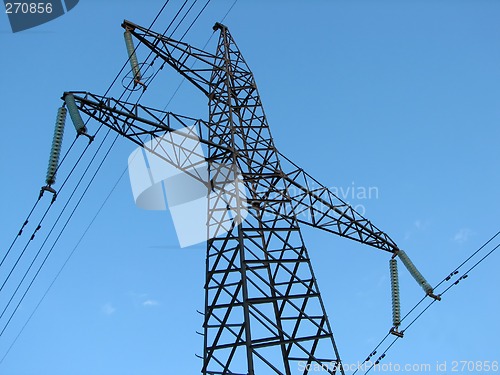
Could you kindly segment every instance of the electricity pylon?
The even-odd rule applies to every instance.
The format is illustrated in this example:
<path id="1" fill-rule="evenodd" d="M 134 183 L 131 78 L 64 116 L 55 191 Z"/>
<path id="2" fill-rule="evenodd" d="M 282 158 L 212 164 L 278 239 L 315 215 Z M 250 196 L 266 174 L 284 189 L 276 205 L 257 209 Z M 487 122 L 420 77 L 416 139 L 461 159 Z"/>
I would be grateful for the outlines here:
<path id="1" fill-rule="evenodd" d="M 204 323 L 204 347 L 202 371 L 204 375 L 229 374 L 249 375 L 288 374 L 334 373 L 339 370 L 340 358 L 300 229 L 303 223 L 396 255 L 401 251 L 391 238 L 278 151 L 274 144 L 253 75 L 226 26 L 216 22 L 214 29 L 220 33 L 216 53 L 210 53 L 126 21 L 121 26 L 205 94 L 209 102 L 209 119 L 204 121 L 174 114 L 85 92 L 65 93 L 65 101 L 75 103 L 79 113 L 83 113 L 143 147 L 145 136 L 152 138 L 182 128 L 196 127 L 200 143 L 208 150 L 210 189 L 217 189 L 218 172 L 214 165 L 234 165 L 240 171 L 245 192 L 231 191 L 237 201 L 236 210 L 246 207 L 247 215 L 242 222 L 232 225 L 226 233 L 207 240 Z M 229 217 L 209 203 L 207 226 L 216 228 L 226 224 Z M 411 271 L 429 295 L 433 290 L 418 273 Z M 136 81 L 140 82 L 140 72 L 132 55 L 133 71 Z M 179 166 L 165 155 L 160 155 L 167 162 Z M 126 39 L 130 48 L 130 34 Z"/>

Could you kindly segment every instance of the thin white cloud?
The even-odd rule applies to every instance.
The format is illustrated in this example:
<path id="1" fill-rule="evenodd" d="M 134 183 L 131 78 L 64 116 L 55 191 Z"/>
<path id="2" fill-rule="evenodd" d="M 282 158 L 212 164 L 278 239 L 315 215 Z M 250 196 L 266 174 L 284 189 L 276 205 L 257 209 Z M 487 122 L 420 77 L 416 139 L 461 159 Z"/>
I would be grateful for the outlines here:
<path id="1" fill-rule="evenodd" d="M 387 275 L 384 274 L 380 276 L 377 283 L 377 287 L 381 287 L 388 284 L 388 279 Z"/>
<path id="2" fill-rule="evenodd" d="M 134 291 L 132 291 L 129 293 L 132 298 L 137 299 L 142 299 L 147 298 L 148 295 L 145 293 L 138 293 Z"/>
<path id="3" fill-rule="evenodd" d="M 423 231 L 427 229 L 429 225 L 430 224 L 428 220 L 424 220 L 418 219 L 414 221 L 414 226 L 417 230 L 421 230 Z"/>
<path id="4" fill-rule="evenodd" d="M 151 307 L 158 306 L 159 304 L 159 302 L 155 300 L 151 299 L 147 299 L 149 300 L 146 300 L 141 304 L 146 307 Z"/>
<path id="5" fill-rule="evenodd" d="M 470 237 L 473 233 L 470 229 L 466 228 L 462 228 L 454 235 L 453 240 L 459 244 L 462 244 L 466 242 Z"/>
<path id="6" fill-rule="evenodd" d="M 104 304 L 101 308 L 102 313 L 106 315 L 111 315 L 115 313 L 116 311 L 116 309 L 112 304 L 108 302 L 109 303 Z"/>
<path id="7" fill-rule="evenodd" d="M 430 220 L 424 219 L 425 220 L 419 219 L 415 219 L 409 229 L 405 231 L 404 238 L 405 241 L 410 239 L 411 238 L 418 232 L 423 232 L 427 230 L 429 228 L 430 224 Z"/>

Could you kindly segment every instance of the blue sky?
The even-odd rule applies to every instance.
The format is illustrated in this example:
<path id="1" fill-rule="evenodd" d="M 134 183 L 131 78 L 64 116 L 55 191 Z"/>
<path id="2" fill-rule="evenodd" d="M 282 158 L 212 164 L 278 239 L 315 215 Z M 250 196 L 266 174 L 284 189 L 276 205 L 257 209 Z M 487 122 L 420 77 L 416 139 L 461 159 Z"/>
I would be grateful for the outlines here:
<path id="1" fill-rule="evenodd" d="M 254 73 L 277 147 L 321 182 L 338 190 L 374 188 L 372 197 L 345 197 L 405 249 L 433 285 L 500 229 L 498 199 L 500 64 L 500 3 L 493 1 L 239 1 L 225 21 Z M 138 210 L 134 204 L 128 180 L 125 175 L 0 367 L 1 375 L 62 374 L 133 374 L 198 373 L 201 365 L 195 354 L 202 354 L 201 317 L 195 310 L 203 310 L 204 247 L 180 249 L 168 213 Z M 82 0 L 74 10 L 54 21 L 23 33 L 12 34 L 5 15 L 0 16 L 1 71 L 0 106 L 2 132 L 0 157 L 2 209 L 0 240 L 2 254 L 12 241 L 43 185 L 56 113 L 63 91 L 82 90 L 103 94 L 127 57 L 120 25 L 124 18 L 148 27 L 162 5 L 162 1 L 109 1 Z M 363 360 L 391 327 L 388 254 L 306 227 L 304 234 L 342 359 L 348 364 Z M 446 362 L 449 371 L 453 361 L 500 361 L 498 344 L 500 307 L 498 253 L 494 253 L 465 280 L 425 313 L 387 355 L 385 363 L 433 365 Z M 126 167 L 133 145 L 120 138 L 16 316 L 0 339 L 1 359 Z M 209 39 L 212 24 L 223 17 L 233 1 L 213 1 L 185 40 L 200 48 Z M 163 69 L 141 102 L 163 109 L 182 79 L 170 69 Z M 173 112 L 207 118 L 206 100 L 185 83 L 167 108 Z M 403 314 L 422 297 L 421 289 L 400 269 Z M 27 251 L 36 252 L 55 217 L 50 216 Z M 180 2 L 173 2 L 154 27 L 162 33 Z M 70 191 L 71 183 L 56 202 L 53 214 L 60 212 Z M 30 231 L 49 202 L 46 196 L 30 222 Z M 66 167 L 70 166 L 86 145 L 80 138 Z M 75 135 L 68 121 L 63 147 L 65 151 Z M 29 236 L 25 233 L 13 249 L 18 255 Z M 110 93 L 117 97 L 122 91 L 118 84 Z"/>

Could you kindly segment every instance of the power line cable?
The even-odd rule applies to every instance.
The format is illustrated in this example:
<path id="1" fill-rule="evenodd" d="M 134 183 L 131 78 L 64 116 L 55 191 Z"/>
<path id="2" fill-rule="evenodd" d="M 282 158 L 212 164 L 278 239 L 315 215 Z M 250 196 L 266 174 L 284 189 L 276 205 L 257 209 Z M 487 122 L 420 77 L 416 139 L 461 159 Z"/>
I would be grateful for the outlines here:
<path id="1" fill-rule="evenodd" d="M 78 201 L 57 237 L 38 269 L 36 273 L 33 277 L 28 287 L 22 296 L 8 320 L 4 327 L 0 332 L 0 336 L 2 335 L 10 323 L 13 317 L 19 308 L 21 304 L 40 272 L 56 245 L 70 221 L 82 201 L 97 175 L 103 164 L 106 158 L 104 158 L 99 165 L 97 169 L 93 175 L 91 180 L 84 191 L 82 195 Z M 119 135 L 117 134 L 114 140 L 113 145 L 107 150 L 106 157 L 112 149 L 112 147 L 118 138 Z"/>
<path id="2" fill-rule="evenodd" d="M 18 239 L 22 234 L 25 228 L 28 224 L 31 217 L 42 197 L 43 189 L 39 195 L 36 201 L 32 207 L 17 234 L 14 238 L 6 252 L 0 262 L 0 269 L 9 255 L 11 251 Z M 65 153 L 60 163 L 56 168 L 55 172 L 56 174 L 60 167 L 64 162 L 67 156 L 71 151 L 73 147 L 76 142 L 76 138 L 75 138 L 69 148 Z"/>
<path id="3" fill-rule="evenodd" d="M 87 188 L 74 209 L 53 245 L 49 252 L 46 256 L 41 266 L 38 270 L 24 294 L 15 309 L 6 325 L 0 334 L 1 335 L 5 330 L 12 319 L 15 313 L 19 307 L 22 301 L 28 292 L 36 277 L 45 263 L 45 262 L 59 239 L 70 220 L 98 172 L 100 168 L 104 162 L 107 156 L 111 150 L 112 146 L 111 146 L 94 175 L 92 179 Z M 54 279 L 47 290 L 42 298 L 37 305 L 20 332 L 18 334 L 6 353 L 0 362 L 1 364 L 12 347 L 24 328 L 28 323 L 30 318 L 35 312 L 37 308 L 55 281 Z M 103 204 L 87 229 L 82 236 L 80 240 L 75 247 L 73 251 L 68 257 L 66 261 L 61 268 L 56 276 L 56 278 L 60 274 L 72 255 L 87 232 L 90 226 L 97 216 L 106 202 L 107 198 Z M 181 39 L 187 34 L 206 7 L 210 1 L 209 0 L 202 9 L 183 35 Z M 116 186 L 123 176 L 126 171 L 126 168 L 115 185 Z M 114 190 L 114 187 L 108 196 L 109 197 Z M 235 6 L 236 0 L 235 2 L 231 8 Z M 229 12 L 229 10 L 224 17 L 225 18 Z M 144 92 L 140 96 L 138 102 L 142 96 Z"/>
<path id="4" fill-rule="evenodd" d="M 100 207 L 97 212 L 92 219 L 66 259 L 44 293 L 42 297 L 37 304 L 22 327 L 9 347 L 6 352 L 0 360 L 0 365 L 9 353 L 32 318 L 38 309 L 41 304 L 44 300 L 53 286 L 72 257 L 95 221 L 101 212 L 121 180 L 127 171 L 127 167 L 123 172 L 102 203 Z"/>
<path id="5" fill-rule="evenodd" d="M 9 275 L 4 283 L 0 288 L 0 292 L 2 290 L 5 284 L 12 273 L 14 268 L 15 268 L 24 254 L 28 246 L 29 242 L 28 243 L 23 250 L 21 254 L 15 264 L 13 268 L 9 273 Z M 106 135 L 91 161 L 90 163 L 91 165 L 95 158 L 95 157 L 104 143 L 105 139 L 106 139 L 110 132 L 108 128 L 108 131 Z M 39 228 L 40 229 L 42 223 L 49 210 L 47 210 L 42 219 L 37 227 L 37 230 L 34 232 L 38 231 Z M 174 18 L 174 21 L 180 13 L 187 2 L 189 0 L 186 0 L 182 7 L 179 10 Z M 141 99 L 144 93 L 144 91 L 143 91 L 140 96 L 137 102 Z M 87 168 L 84 173 L 82 177 L 83 178 L 89 169 L 90 168 Z M 167 32 L 172 23 L 167 28 L 165 31 L 165 33 Z M 124 91 L 120 97 L 120 99 L 121 99 L 126 91 Z M 68 177 L 65 181 L 61 187 L 62 188 L 67 180 L 68 180 L 69 176 Z M 182 18 L 180 22 L 182 22 L 187 14 Z M 101 125 L 96 133 L 101 129 L 102 125 Z M 196 4 L 197 0 L 194 1 L 193 5 Z M 192 5 L 188 11 L 189 12 L 192 8 L 193 7 Z M 106 156 L 108 155 L 110 150 L 107 151 Z M 84 154 L 88 147 L 88 145 L 87 144 L 87 147 L 84 152 Z M 53 228 L 54 230 L 55 223 L 51 231 L 52 232 Z M 165 8 L 163 6 L 161 11 Z M 132 93 L 129 93 L 129 98 L 131 94 Z M 71 171 L 72 173 L 75 167 L 74 167 L 72 171 Z M 73 194 L 70 196 L 72 197 L 74 193 L 73 191 Z M 155 22 L 156 20 L 158 18 L 155 18 Z M 116 141 L 113 141 L 113 145 L 114 143 Z M 107 93 L 109 91 L 108 89 Z M 111 145 L 110 149 L 112 147 Z M 77 187 L 79 185 L 78 183 Z M 179 22 L 179 24 L 178 27 L 180 24 Z M 80 158 L 79 161 L 81 158 L 80 156 Z M 64 213 L 64 208 L 63 211 Z"/>
<path id="6" fill-rule="evenodd" d="M 81 201 L 83 198 L 83 197 L 90 186 L 91 184 L 105 160 L 115 142 L 117 138 L 117 136 L 113 142 L 113 144 L 110 148 L 101 162 L 101 163 L 95 173 L 91 181 L 87 187 L 87 188 L 74 209 L 72 213 L 68 219 L 65 225 L 61 231 L 56 241 L 44 260 L 44 261 L 41 266 L 44 264 L 50 254 L 50 253 L 60 237 L 60 236 L 66 227 Z M 34 278 L 25 292 L 21 300 L 7 323 L 7 325 L 9 324 L 14 314 L 19 306 L 25 295 L 26 295 L 34 280 Z M 208 2 L 203 8 L 195 19 L 191 24 L 187 31 L 190 29 L 199 17 L 201 13 L 206 7 L 210 1 L 210 0 Z M 41 268 L 42 267 L 40 267 L 35 276 L 36 279 L 36 275 L 40 272 Z M 144 92 L 140 95 L 140 96 L 139 100 L 141 98 Z M 6 327 L 3 328 L 2 333 L 4 332 Z M 36 258 L 35 258 L 32 263 L 34 262 Z M 184 34 L 185 35 L 187 32 L 184 33 Z M 114 83 L 116 80 L 115 78 Z M 29 268 L 28 271 L 26 272 L 29 272 Z M 183 20 L 185 18 L 184 16 Z M 59 270 L 62 271 L 62 270 L 63 269 Z M 192 7 L 191 5 L 191 7 L 190 10 Z"/>
<path id="7" fill-rule="evenodd" d="M 52 227 L 46 236 L 42 244 L 39 248 L 30 265 L 24 274 L 20 282 L 19 282 L 7 304 L 0 315 L 0 322 L 4 315 L 32 267 L 38 258 L 41 252 L 51 235 L 65 211 L 69 205 L 78 188 L 84 179 L 86 175 L 97 155 L 104 143 L 104 140 L 103 140 L 91 161 L 82 175 L 76 186 L 67 201 L 63 208 L 59 214 Z M 34 237 L 32 236 L 31 240 L 27 243 L 16 263 L 13 267 L 8 277 L 5 281 L 0 289 L 1 291 L 14 270 L 31 241 Z M 40 223 L 43 221 L 48 212 L 50 208 L 50 205 L 49 207 L 40 221 Z M 36 228 L 40 228 L 41 224 L 38 224 L 40 225 Z M 109 135 L 110 130 L 108 130 Z M 110 150 L 109 148 L 108 154 Z M 0 336 L 2 335 L 0 332 Z"/>
<path id="8" fill-rule="evenodd" d="M 13 267 L 9 272 L 7 277 L 0 289 L 1 291 L 12 274 L 15 268 L 19 263 L 31 241 L 34 235 L 41 227 L 41 225 L 51 208 L 54 201 L 54 198 L 53 200 L 44 214 L 34 232 L 30 241 L 25 246 L 15 263 Z M 86 152 L 90 143 L 89 143 L 83 152 L 59 189 L 59 193 L 61 191 L 79 163 L 83 156 Z M 14 239 L 0 263 L 0 267 L 1 267 L 15 244 L 19 235 L 14 238 Z M 116 81 L 123 71 L 127 64 L 128 60 L 127 60 L 107 90 L 105 95 L 107 95 Z M 170 0 L 167 0 L 162 7 L 149 27 L 148 30 L 150 30 L 161 14 Z M 62 162 L 57 166 L 56 173 L 73 147 L 78 137 L 78 135 L 73 141 L 70 147 L 63 157 Z M 39 198 L 28 215 L 28 217 L 25 221 L 19 232 L 20 234 L 27 223 L 29 218 L 38 204 Z M 107 133 L 98 149 L 99 150 L 109 134 L 109 129 Z M 102 127 L 102 123 L 95 133 L 94 137 L 98 134 Z M 183 7 L 182 7 L 174 18 L 175 20 Z M 126 91 L 126 89 L 119 98 L 121 99 Z M 91 162 L 95 159 L 95 154 Z M 173 20 L 167 29 L 171 26 Z M 87 125 L 89 119 L 86 122 Z M 140 97 L 142 97 L 142 93 Z"/>
<path id="9" fill-rule="evenodd" d="M 21 260 L 31 242 L 32 242 L 36 234 L 41 228 L 43 222 L 45 218 L 48 214 L 55 200 L 53 199 L 40 220 L 37 225 L 30 238 L 27 242 L 22 251 L 19 255 L 16 261 L 9 272 L 6 278 L 3 282 L 0 288 L 0 293 L 10 278 L 15 269 Z M 80 156 L 76 163 L 73 167 L 70 173 L 71 174 L 79 163 L 89 146 L 88 143 L 84 151 Z M 64 181 L 62 185 L 60 191 L 69 179 L 69 175 Z M 7 255 L 3 258 L 5 259 Z"/>
<path id="10" fill-rule="evenodd" d="M 457 275 L 459 270 L 473 259 L 476 255 L 493 241 L 500 234 L 499 230 L 459 265 L 447 276 L 440 282 L 436 285 L 435 290 L 446 281 L 450 281 L 453 276 Z M 471 267 L 456 281 L 449 286 L 441 293 L 438 295 L 442 296 L 446 293 L 453 287 L 459 284 L 460 281 L 467 278 L 469 273 L 490 256 L 500 247 L 500 244 L 498 244 Z M 377 350 L 385 341 L 390 336 L 389 332 L 377 345 L 368 356 L 352 374 L 355 375 L 361 367 L 377 354 Z M 437 300 L 433 299 L 401 332 L 402 333 L 406 332 Z M 396 337 L 379 357 L 377 361 L 364 373 L 367 374 L 381 359 L 385 358 L 387 352 L 400 337 Z M 427 296 L 425 296 L 400 320 L 402 322 L 411 315 L 412 312 L 416 310 L 419 305 L 425 300 Z"/>

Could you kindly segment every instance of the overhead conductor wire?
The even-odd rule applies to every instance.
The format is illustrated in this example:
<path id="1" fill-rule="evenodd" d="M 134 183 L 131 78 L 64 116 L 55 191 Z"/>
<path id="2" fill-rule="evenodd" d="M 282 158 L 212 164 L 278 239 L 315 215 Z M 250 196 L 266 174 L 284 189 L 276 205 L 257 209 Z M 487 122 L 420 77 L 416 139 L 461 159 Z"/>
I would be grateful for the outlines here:
<path id="1" fill-rule="evenodd" d="M 55 246 L 83 198 L 103 164 L 106 158 L 118 137 L 118 134 L 94 174 L 87 187 L 80 198 L 59 234 L 30 283 L 2 331 L 1 331 L 0 335 L 4 332 L 21 303 L 24 298 L 25 297 L 48 257 Z M 0 361 L 1 364 L 10 351 L 13 346 L 36 311 L 39 306 L 62 271 L 64 267 L 68 262 L 72 255 L 76 250 L 81 241 L 100 212 L 126 171 L 126 168 L 112 189 L 96 214 L 78 242 L 75 246 L 73 250 L 66 259 L 64 263 L 38 303 L 5 354 Z M 201 14 L 211 1 L 209 0 L 198 14 L 185 33 L 183 34 L 182 39 L 192 27 Z M 126 62 L 120 71 L 113 81 L 113 82 L 106 92 L 105 96 L 114 84 L 123 71 L 127 63 Z M 186 1 L 165 31 L 163 35 L 167 32 L 171 25 L 177 17 L 187 1 Z M 148 30 L 152 27 L 167 4 L 168 0 L 162 8 L 151 25 Z M 227 16 L 238 0 L 236 0 L 226 14 L 223 19 Z M 186 14 L 174 31 L 176 30 L 187 15 L 187 12 Z M 137 104 L 142 97 L 144 92 L 144 90 L 137 101 Z M 56 225 L 54 225 L 46 239 L 46 240 Z M 30 266 L 30 269 L 36 259 L 36 256 L 35 258 Z M 146 61 L 151 56 L 152 52 L 151 51 Z M 194 5 L 194 4 L 189 8 L 188 13 Z M 155 74 L 153 78 L 158 74 L 159 69 Z M 61 214 L 57 220 L 57 222 L 62 214 L 62 211 Z M 29 268 L 25 275 L 29 272 Z M 103 126 L 101 125 L 98 130 Z M 85 173 L 88 171 L 88 167 Z M 67 204 L 63 210 L 67 207 Z M 16 291 L 19 289 L 19 285 Z M 5 309 L 2 314 L 5 313 Z M 120 98 L 124 95 L 122 94 Z M 109 134 L 109 129 L 107 135 Z"/>
<path id="2" fill-rule="evenodd" d="M 79 182 L 73 191 L 71 195 L 56 221 L 47 235 L 43 243 L 29 267 L 26 271 L 22 279 L 19 283 L 0 316 L 1 319 L 9 306 L 26 277 L 48 239 L 67 207 L 76 192 L 76 190 L 89 170 L 103 144 L 110 133 L 110 129 L 109 128 L 106 134 L 94 156 L 82 175 Z M 41 224 L 52 206 L 53 200 L 45 213 L 31 238 L 28 242 L 8 275 L 6 280 L 0 289 L 1 290 L 24 254 L 26 249 L 34 237 L 34 234 L 41 228 Z M 17 311 L 20 304 L 33 283 L 34 280 L 45 263 L 45 260 L 40 266 L 38 271 L 35 274 L 26 291 L 3 328 L 0 332 L 0 336 L 1 336 L 11 321 L 13 316 Z M 85 194 L 104 162 L 116 141 L 119 135 L 117 134 L 112 144 L 108 150 L 95 173 L 84 192 Z M 54 244 L 47 254 L 46 258 L 49 256 L 70 220 L 73 215 L 70 215 L 62 229 Z M 89 145 L 87 146 L 70 173 L 66 179 L 66 182 L 87 150 Z M 126 66 L 126 62 L 117 75 L 118 77 Z M 82 199 L 80 199 L 74 209 L 73 212 L 77 209 Z M 97 130 L 96 135 L 99 132 L 103 125 L 101 124 Z M 168 2 L 167 1 L 159 12 L 162 12 Z M 159 16 L 159 13 L 150 27 L 151 28 Z M 120 99 L 121 99 L 126 91 L 126 90 L 121 94 Z M 114 78 L 112 85 L 116 82 L 117 78 Z M 107 89 L 106 94 L 110 91 L 111 86 Z M 176 18 L 182 9 L 181 9 L 176 16 Z M 63 186 L 59 190 L 60 193 Z M 139 96 L 142 97 L 143 93 Z"/>
<path id="3" fill-rule="evenodd" d="M 371 365 L 364 374 L 366 374 L 370 371 L 386 357 L 386 354 L 401 337 L 396 336 L 386 349 L 380 354 L 375 362 L 371 363 L 370 360 L 376 355 L 378 350 L 391 334 L 388 332 L 370 353 L 357 369 L 352 373 L 354 375 L 362 368 L 365 363 L 370 363 Z M 433 289 L 435 290 L 444 283 L 451 280 L 454 276 L 458 275 L 459 271 L 467 264 L 497 237 L 500 235 L 500 231 L 498 231 L 482 245 L 437 284 Z M 468 278 L 469 273 L 490 256 L 500 247 L 500 243 L 495 246 L 476 262 L 455 281 L 451 284 L 442 292 L 438 294 L 442 296 L 455 286 L 459 285 L 460 281 Z M 409 329 L 437 300 L 433 299 L 401 332 L 403 333 Z M 401 323 L 408 318 L 427 297 L 426 295 L 401 319 Z"/>

